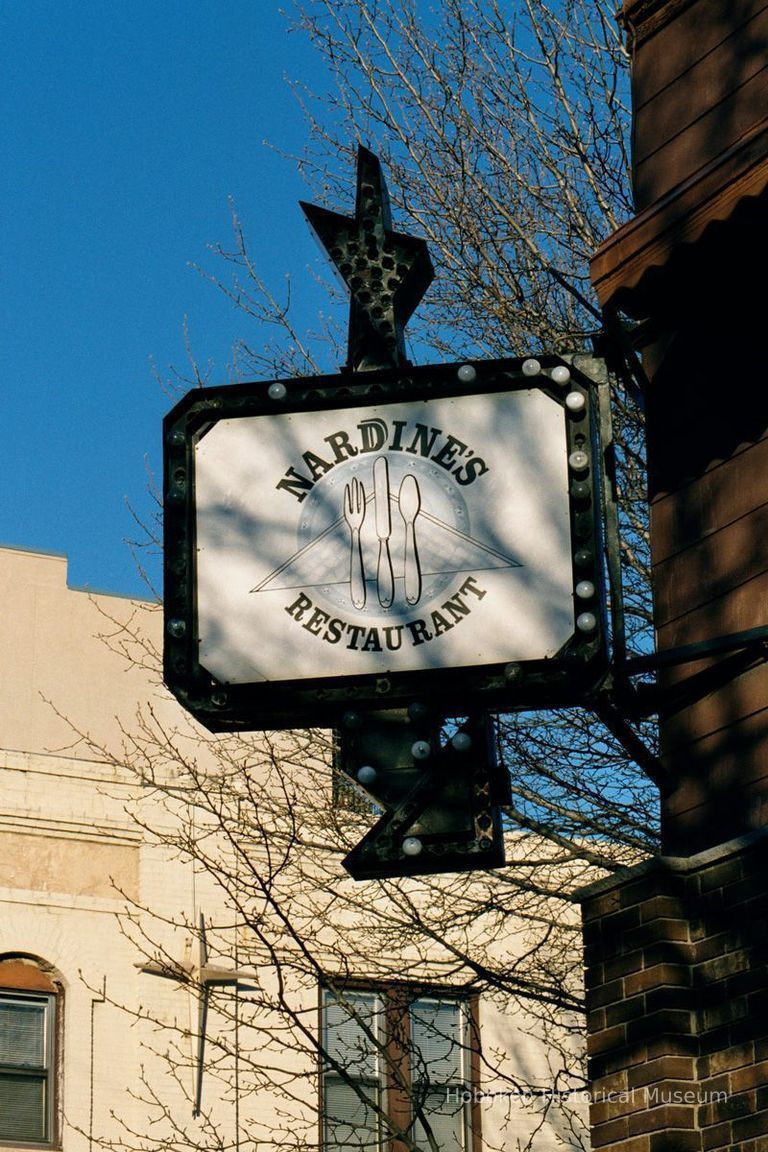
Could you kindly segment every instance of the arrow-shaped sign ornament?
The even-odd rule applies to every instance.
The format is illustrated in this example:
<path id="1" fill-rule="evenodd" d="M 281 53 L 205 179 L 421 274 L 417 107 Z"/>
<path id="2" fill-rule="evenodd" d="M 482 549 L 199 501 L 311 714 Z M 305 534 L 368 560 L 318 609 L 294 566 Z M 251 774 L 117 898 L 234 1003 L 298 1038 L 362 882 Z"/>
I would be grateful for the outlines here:
<path id="1" fill-rule="evenodd" d="M 350 293 L 350 308 L 347 368 L 353 371 L 407 365 L 403 329 L 434 278 L 434 272 L 425 240 L 393 231 L 388 194 L 378 158 L 361 145 L 358 150 L 356 207 L 354 217 L 347 217 L 302 201 L 301 206 L 310 224 Z"/>
<path id="2" fill-rule="evenodd" d="M 441 747 L 434 742 L 421 741 L 423 751 L 430 750 L 427 758 L 413 763 L 412 768 L 392 767 L 386 747 L 377 761 L 377 768 L 367 767 L 368 777 L 355 771 L 356 740 L 348 750 L 348 761 L 343 766 L 385 811 L 379 820 L 342 862 L 352 878 L 360 880 L 501 867 L 505 861 L 501 805 L 508 801 L 509 782 L 505 767 L 497 762 L 491 726 L 485 716 L 469 718 L 449 742 Z M 376 733 L 376 722 L 369 716 L 367 722 Z"/>

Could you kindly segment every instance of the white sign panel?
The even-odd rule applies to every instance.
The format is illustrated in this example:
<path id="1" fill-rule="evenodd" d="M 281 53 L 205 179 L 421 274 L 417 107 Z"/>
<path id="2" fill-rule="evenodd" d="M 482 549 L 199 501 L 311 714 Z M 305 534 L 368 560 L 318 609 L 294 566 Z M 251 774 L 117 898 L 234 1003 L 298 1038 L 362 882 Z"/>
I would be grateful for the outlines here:
<path id="1" fill-rule="evenodd" d="M 564 407 L 538 389 L 310 411 L 218 419 L 197 441 L 194 452 L 196 515 L 197 622 L 200 664 L 223 683 L 233 684 L 455 668 L 552 657 L 573 635 L 574 614 Z"/>

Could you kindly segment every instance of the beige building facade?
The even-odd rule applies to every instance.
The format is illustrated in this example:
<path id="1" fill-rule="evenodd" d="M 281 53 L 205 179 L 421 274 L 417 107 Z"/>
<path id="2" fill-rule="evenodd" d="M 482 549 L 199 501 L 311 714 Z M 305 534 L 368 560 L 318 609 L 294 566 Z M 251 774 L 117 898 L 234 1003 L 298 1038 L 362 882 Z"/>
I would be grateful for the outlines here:
<path id="1" fill-rule="evenodd" d="M 584 1147 L 583 1104 L 555 1092 L 577 1087 L 578 1040 L 524 1014 L 520 1005 L 493 993 L 479 995 L 462 949 L 465 937 L 498 962 L 524 949 L 526 940 L 502 918 L 471 921 L 473 881 L 398 882 L 393 889 L 348 880 L 339 863 L 345 835 L 355 839 L 366 818 L 317 801 L 332 794 L 328 735 L 212 738 L 194 725 L 159 682 L 162 614 L 154 604 L 68 588 L 66 558 L 3 547 L 0 560 L 0 1148 L 98 1149 L 381 1149 L 406 1152 L 410 1146 L 464 1152 L 531 1147 L 539 1152 Z M 440 914 L 446 937 L 435 944 L 420 926 Z"/>

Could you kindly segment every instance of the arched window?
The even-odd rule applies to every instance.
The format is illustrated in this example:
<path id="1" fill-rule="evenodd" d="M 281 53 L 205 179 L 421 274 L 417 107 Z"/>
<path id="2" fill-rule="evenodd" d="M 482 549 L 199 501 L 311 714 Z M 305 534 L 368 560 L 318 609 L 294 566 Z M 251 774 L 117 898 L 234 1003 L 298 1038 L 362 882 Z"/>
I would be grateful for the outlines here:
<path id="1" fill-rule="evenodd" d="M 59 1033 L 62 1001 L 61 987 L 41 963 L 30 957 L 0 957 L 0 1140 L 41 1145 L 53 1145 L 56 1139 L 56 1094 L 57 1038 Z"/>

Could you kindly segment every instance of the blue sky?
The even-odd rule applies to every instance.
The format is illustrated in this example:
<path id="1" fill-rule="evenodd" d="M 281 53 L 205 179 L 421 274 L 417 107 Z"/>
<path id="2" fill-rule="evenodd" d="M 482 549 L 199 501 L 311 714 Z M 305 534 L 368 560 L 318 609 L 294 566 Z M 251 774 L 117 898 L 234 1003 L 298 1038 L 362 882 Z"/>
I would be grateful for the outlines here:
<path id="1" fill-rule="evenodd" d="M 124 540 L 137 534 L 126 501 L 144 518 L 152 513 L 146 467 L 161 473 L 160 420 L 171 403 L 153 375 L 152 361 L 165 377 L 172 365 L 186 368 L 183 329 L 186 316 L 196 359 L 212 366 L 210 383 L 227 382 L 231 345 L 238 335 L 260 340 L 238 312 L 189 265 L 218 266 L 207 245 L 231 240 L 229 198 L 233 200 L 265 276 L 279 287 L 286 273 L 293 276 L 308 323 L 329 301 L 312 286 L 311 269 L 320 270 L 324 263 L 296 202 L 309 194 L 294 165 L 264 143 L 299 152 L 308 138 L 303 116 L 286 78 L 324 83 L 312 50 L 298 33 L 292 34 L 276 0 L 100 0 L 0 0 L 1 149 L 0 348 L 4 432 L 0 449 L 0 544 L 68 554 L 70 585 L 127 594 L 146 593 Z"/>

